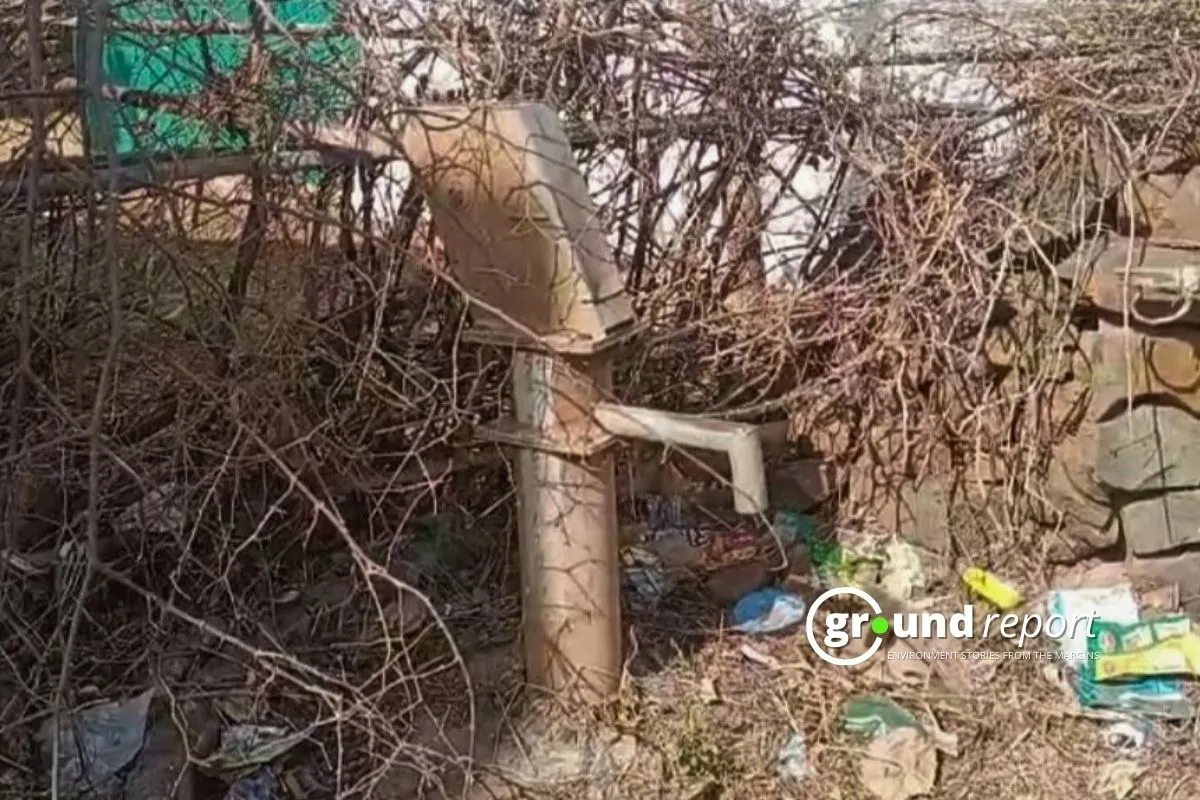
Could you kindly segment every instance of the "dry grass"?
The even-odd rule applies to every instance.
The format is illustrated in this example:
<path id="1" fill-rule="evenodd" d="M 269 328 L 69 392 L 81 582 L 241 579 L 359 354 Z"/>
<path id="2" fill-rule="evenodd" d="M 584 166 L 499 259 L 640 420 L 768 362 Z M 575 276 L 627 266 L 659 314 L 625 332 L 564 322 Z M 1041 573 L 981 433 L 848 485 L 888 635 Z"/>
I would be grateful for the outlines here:
<path id="1" fill-rule="evenodd" d="M 1103 740 L 1104 722 L 1079 716 L 1043 672 L 1043 664 L 1026 660 L 1001 661 L 984 689 L 964 696 L 934 683 L 925 688 L 904 688 L 817 661 L 801 634 L 775 638 L 752 638 L 721 631 L 711 604 L 683 594 L 655 612 L 635 612 L 628 620 L 637 649 L 624 690 L 602 717 L 604 727 L 636 738 L 638 755 L 631 768 L 611 784 L 612 796 L 702 798 L 731 797 L 832 798 L 867 800 L 857 774 L 866 745 L 841 728 L 841 707 L 852 694 L 883 693 L 958 739 L 958 756 L 941 755 L 934 798 L 1012 797 L 1021 800 L 1053 800 L 1068 790 L 1079 797 L 1114 797 L 1100 787 L 1105 768 L 1120 758 Z M 1131 798 L 1186 798 L 1196 791 L 1196 743 L 1191 725 L 1157 724 Z M 491 734 L 507 730 L 508 701 L 519 688 L 516 653 L 508 646 L 485 652 L 474 669 L 479 727 Z M 776 770 L 777 752 L 792 730 L 803 730 L 809 752 L 810 777 L 799 787 L 780 783 Z M 595 730 L 597 720 L 560 709 L 552 715 L 560 731 Z M 491 752 L 486 737 L 477 749 L 482 776 L 489 770 Z M 768 667 L 744 655 L 747 646 L 779 663 Z M 564 798 L 578 796 L 578 788 L 522 796 Z M 507 659 L 508 673 L 494 669 L 498 659 Z"/>
<path id="2" fill-rule="evenodd" d="M 675 694 L 642 705 L 641 731 L 662 751 L 668 774 L 700 783 L 708 780 L 721 788 L 709 796 L 835 798 L 868 798 L 857 777 L 864 744 L 841 730 L 838 712 L 847 697 L 855 693 L 880 689 L 817 664 L 800 636 L 765 648 L 787 667 L 782 675 L 746 663 L 734 642 L 716 640 L 685 664 L 675 666 L 654 685 L 674 684 Z M 1098 775 L 1116 758 L 1101 738 L 1102 724 L 1069 715 L 1057 690 L 1047 683 L 1032 662 L 1005 662 L 986 692 L 968 698 L 939 691 L 905 691 L 889 687 L 881 691 L 919 714 L 931 711 L 942 729 L 959 737 L 960 757 L 942 756 L 935 798 L 977 798 L 995 796 L 1044 800 L 1063 796 L 1065 786 L 1081 797 L 1105 797 L 1098 789 Z M 1194 789 L 1196 748 L 1188 730 L 1158 728 L 1155 751 L 1143 763 L 1147 770 L 1131 797 L 1190 797 Z M 775 756 L 790 728 L 805 730 L 813 773 L 803 790 L 792 795 L 780 791 L 775 774 Z M 700 698 L 697 686 L 706 677 L 718 686 L 722 702 L 710 705 Z"/>

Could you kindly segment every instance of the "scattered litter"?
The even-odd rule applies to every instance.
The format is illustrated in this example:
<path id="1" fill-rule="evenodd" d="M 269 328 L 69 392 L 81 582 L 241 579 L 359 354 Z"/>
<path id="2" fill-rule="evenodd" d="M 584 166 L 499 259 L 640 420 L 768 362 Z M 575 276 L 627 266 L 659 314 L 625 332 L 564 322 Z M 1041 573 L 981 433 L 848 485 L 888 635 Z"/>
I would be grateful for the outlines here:
<path id="1" fill-rule="evenodd" d="M 746 524 L 740 524 L 734 527 L 707 532 L 701 531 L 702 540 L 705 548 L 708 569 L 713 569 L 743 563 L 754 559 L 759 556 L 765 543 L 763 537 L 757 529 Z"/>
<path id="2" fill-rule="evenodd" d="M 1137 600 L 1130 584 L 1099 588 L 1060 589 L 1050 593 L 1047 604 L 1049 613 L 1068 619 L 1079 619 L 1091 616 L 1096 620 L 1090 625 L 1098 636 L 1089 639 L 1088 632 L 1081 624 L 1059 641 L 1065 667 L 1063 678 L 1072 689 L 1081 706 L 1087 709 L 1112 709 L 1158 717 L 1189 719 L 1192 711 L 1180 681 L 1174 678 L 1148 677 L 1116 682 L 1100 682 L 1095 676 L 1095 660 L 1099 654 L 1096 648 L 1100 640 L 1098 626 L 1105 624 L 1131 625 L 1138 622 Z"/>
<path id="3" fill-rule="evenodd" d="M 813 572 L 821 584 L 828 586 L 839 585 L 853 585 L 860 559 L 847 554 L 837 542 L 822 537 L 819 522 L 811 516 L 791 510 L 781 510 L 774 515 L 773 524 L 782 543 L 786 542 L 788 547 L 801 546 Z M 875 562 L 882 559 L 867 559 Z"/>
<path id="4" fill-rule="evenodd" d="M 1097 657 L 1088 659 L 1087 668 L 1093 671 L 1095 680 L 1107 681 L 1143 677 L 1178 675 L 1200 676 L 1200 638 L 1193 629 L 1190 618 L 1182 615 L 1126 624 L 1098 621 L 1095 625 L 1095 649 Z"/>
<path id="5" fill-rule="evenodd" d="M 1065 677 L 1083 707 L 1093 709 L 1118 709 L 1124 712 L 1169 719 L 1190 719 L 1194 711 L 1183 690 L 1182 682 L 1173 678 L 1144 678 L 1132 681 L 1098 682 L 1083 669 L 1066 671 Z"/>
<path id="6" fill-rule="evenodd" d="M 800 783 L 810 775 L 810 770 L 808 762 L 808 754 L 805 737 L 803 731 L 797 731 L 791 733 L 779 751 L 777 762 L 777 773 L 782 780 Z"/>
<path id="7" fill-rule="evenodd" d="M 719 525 L 678 527 L 649 530 L 647 544 L 668 568 L 687 568 L 709 571 L 754 560 L 763 551 L 764 537 L 748 523 L 734 526 Z"/>
<path id="8" fill-rule="evenodd" d="M 69 794 L 91 797 L 101 797 L 113 792 L 118 782 L 118 774 L 134 760 L 142 749 L 153 690 L 147 690 L 137 696 L 121 701 L 102 704 L 60 717 L 58 733 L 58 767 L 59 785 Z M 54 733 L 50 722 L 42 730 L 44 752 L 47 762 L 51 764 Z"/>
<path id="9" fill-rule="evenodd" d="M 1131 584 L 1136 591 L 1154 593 L 1161 589 L 1174 585 L 1174 590 L 1180 598 L 1191 598 L 1200 593 L 1200 552 L 1192 551 L 1173 556 L 1163 556 L 1120 562 L 1105 562 L 1086 567 L 1079 565 L 1073 568 L 1060 571 L 1053 585 L 1064 588 L 1095 587 Z"/>
<path id="10" fill-rule="evenodd" d="M 674 589 L 674 582 L 655 554 L 641 547 L 630 547 L 623 550 L 622 555 L 624 570 L 623 574 L 625 583 L 633 592 L 640 605 L 649 606 L 656 604 Z"/>
<path id="11" fill-rule="evenodd" d="M 200 764 L 208 773 L 229 776 L 242 776 L 248 769 L 267 764 L 290 750 L 307 738 L 307 732 L 292 732 L 280 727 L 244 724 L 231 726 L 223 731 L 217 751 Z"/>
<path id="12" fill-rule="evenodd" d="M 915 590 L 925 585 L 925 577 L 921 557 L 916 548 L 901 539 L 893 538 L 885 547 L 880 585 L 889 596 L 898 601 L 908 601 L 912 596 Z"/>
<path id="13" fill-rule="evenodd" d="M 747 644 L 743 644 L 740 648 L 741 654 L 750 661 L 770 669 L 777 671 L 782 671 L 784 667 L 782 663 L 773 656 L 759 651 Z"/>
<path id="14" fill-rule="evenodd" d="M 1104 588 L 1061 589 L 1050 592 L 1047 600 L 1048 614 L 1070 620 L 1076 620 L 1091 616 L 1098 620 L 1122 623 L 1132 623 L 1138 621 L 1138 605 L 1131 586 L 1127 584 Z M 1066 630 L 1058 643 L 1065 662 L 1076 665 L 1087 656 L 1089 632 L 1083 625 L 1074 625 L 1072 630 Z"/>
<path id="15" fill-rule="evenodd" d="M 786 549 L 799 544 L 806 544 L 815 540 L 819 533 L 819 525 L 816 519 L 807 514 L 786 509 L 775 513 L 772 523 L 780 542 Z"/>
<path id="16" fill-rule="evenodd" d="M 806 581 L 811 577 L 820 585 L 860 587 L 879 584 L 888 556 L 877 551 L 878 541 L 874 535 L 843 533 L 847 541 L 842 542 L 824 535 L 820 523 L 812 516 L 789 509 L 777 511 L 773 519 L 773 526 L 780 540 L 789 551 L 790 572 Z M 909 553 L 903 552 L 904 547 L 898 545 L 894 552 L 901 568 L 898 574 L 903 574 L 909 567 L 914 550 Z"/>
<path id="17" fill-rule="evenodd" d="M 1019 591 L 1006 583 L 992 573 L 976 567 L 972 567 L 965 570 L 962 575 L 962 581 L 970 590 L 1002 611 L 1008 611 L 1020 605 L 1022 598 Z"/>
<path id="18" fill-rule="evenodd" d="M 719 605 L 726 605 L 767 584 L 771 577 L 767 552 L 772 551 L 777 562 L 778 550 L 774 538 L 768 536 L 754 523 L 740 518 L 730 523 L 717 518 L 692 519 L 685 510 L 681 499 L 651 495 L 640 498 L 639 507 L 642 523 L 622 546 L 622 558 L 625 570 L 624 582 L 642 605 L 652 606 L 673 590 L 681 578 L 703 577 L 708 595 Z"/>
<path id="19" fill-rule="evenodd" d="M 864 735 L 871 738 L 883 735 L 902 728 L 920 728 L 919 723 L 915 715 L 890 699 L 879 695 L 857 695 L 848 699 L 843 706 L 842 715 L 843 728 L 849 732 Z"/>
<path id="20" fill-rule="evenodd" d="M 923 726 L 914 714 L 889 698 L 878 695 L 857 695 L 848 699 L 843 706 L 841 714 L 842 728 L 848 732 L 872 739 L 887 735 L 899 729 L 914 729 L 921 732 L 938 751 L 956 758 L 959 754 L 958 735 L 942 730 L 931 713 Z"/>
<path id="21" fill-rule="evenodd" d="M 732 610 L 733 630 L 750 634 L 767 634 L 781 632 L 803 623 L 807 608 L 805 602 L 796 595 L 774 587 L 768 587 L 748 594 L 736 603 Z"/>
<path id="22" fill-rule="evenodd" d="M 865 788 L 881 800 L 903 800 L 932 792 L 935 784 L 938 758 L 935 746 L 918 728 L 904 727 L 889 732 L 873 739 L 868 746 L 865 757 L 860 764 L 860 777 Z"/>
<path id="23" fill-rule="evenodd" d="M 714 680 L 708 676 L 700 680 L 699 689 L 700 698 L 705 704 L 714 705 L 721 703 L 721 697 L 719 693 Z"/>
<path id="24" fill-rule="evenodd" d="M 1123 760 L 1107 764 L 1101 773 L 1096 790 L 1096 796 L 1112 798 L 1114 800 L 1123 800 L 1131 794 L 1138 779 L 1147 769 L 1133 761 Z"/>
<path id="25" fill-rule="evenodd" d="M 638 499 L 639 510 L 648 525 L 655 529 L 663 529 L 685 525 L 685 517 L 683 503 L 681 497 L 668 497 L 657 494 L 645 494 Z"/>
<path id="26" fill-rule="evenodd" d="M 1131 718 L 1113 723 L 1104 730 L 1104 740 L 1109 747 L 1125 752 L 1132 756 L 1140 755 L 1145 749 L 1153 734 L 1153 728 L 1151 723 L 1144 719 Z"/>
<path id="27" fill-rule="evenodd" d="M 202 748 L 207 742 L 206 731 L 215 732 L 217 723 L 206 701 L 181 699 L 170 707 L 164 702 L 161 708 L 151 708 L 140 753 L 123 774 L 123 800 L 186 800 L 196 796 L 195 771 L 191 765 L 192 745 Z"/>
<path id="28" fill-rule="evenodd" d="M 1138 598 L 1139 609 L 1144 616 L 1154 616 L 1172 614 L 1178 610 L 1180 596 L 1178 584 L 1172 583 L 1152 590 L 1141 592 Z"/>
<path id="29" fill-rule="evenodd" d="M 704 568 L 705 554 L 703 547 L 693 543 L 684 535 L 675 535 L 677 528 L 665 532 L 653 531 L 645 537 L 643 548 L 654 556 L 664 567 L 672 569 L 691 569 L 698 570 Z"/>
<path id="30" fill-rule="evenodd" d="M 183 506 L 184 493 L 176 483 L 168 482 L 150 491 L 140 500 L 122 511 L 113 522 L 114 529 L 123 533 L 142 531 L 147 533 L 170 534 L 182 530 L 187 519 Z"/>
<path id="31" fill-rule="evenodd" d="M 717 519 L 706 519 L 702 522 L 691 518 L 685 511 L 680 498 L 665 499 L 655 494 L 642 499 L 642 514 L 645 521 L 644 544 L 655 553 L 667 569 L 689 568 L 709 571 L 752 560 L 759 556 L 768 544 L 767 539 L 753 523 L 741 518 L 729 525 Z"/>
<path id="32" fill-rule="evenodd" d="M 238 780 L 232 784 L 225 795 L 223 800 L 276 800 L 279 796 L 279 784 L 273 771 L 269 766 L 263 765 L 249 775 Z"/>

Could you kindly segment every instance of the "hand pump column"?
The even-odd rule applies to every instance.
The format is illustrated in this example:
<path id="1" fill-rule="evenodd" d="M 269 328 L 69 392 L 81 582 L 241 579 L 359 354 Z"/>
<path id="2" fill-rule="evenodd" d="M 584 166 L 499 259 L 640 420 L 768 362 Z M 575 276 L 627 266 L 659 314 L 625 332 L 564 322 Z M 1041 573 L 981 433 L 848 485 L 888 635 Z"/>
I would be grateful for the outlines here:
<path id="1" fill-rule="evenodd" d="M 454 276 L 472 302 L 472 342 L 512 349 L 513 418 L 477 429 L 477 437 L 516 448 L 526 672 L 531 685 L 556 693 L 567 692 L 582 700 L 602 700 L 616 691 L 621 665 L 618 539 L 611 437 L 594 422 L 594 407 L 611 392 L 610 350 L 630 335 L 635 317 L 583 178 L 557 115 L 545 106 L 526 104 L 427 108 L 406 129 L 404 147 L 430 203 L 437 232 L 445 245 Z"/>

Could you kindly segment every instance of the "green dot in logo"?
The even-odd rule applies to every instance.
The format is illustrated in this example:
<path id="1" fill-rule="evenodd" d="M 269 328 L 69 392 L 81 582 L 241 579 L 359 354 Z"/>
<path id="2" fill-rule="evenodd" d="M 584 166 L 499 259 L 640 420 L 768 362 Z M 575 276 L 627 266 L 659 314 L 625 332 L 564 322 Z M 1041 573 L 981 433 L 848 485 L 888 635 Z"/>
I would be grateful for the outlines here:
<path id="1" fill-rule="evenodd" d="M 882 636 L 888 632 L 890 625 L 887 619 L 883 616 L 876 616 L 871 622 L 871 630 L 877 635 Z"/>

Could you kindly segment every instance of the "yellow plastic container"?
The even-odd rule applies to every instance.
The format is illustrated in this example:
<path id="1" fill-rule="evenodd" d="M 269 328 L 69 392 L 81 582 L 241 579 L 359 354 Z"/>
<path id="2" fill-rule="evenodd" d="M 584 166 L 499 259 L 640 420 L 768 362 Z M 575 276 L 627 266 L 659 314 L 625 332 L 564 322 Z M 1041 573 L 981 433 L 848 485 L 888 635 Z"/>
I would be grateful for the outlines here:
<path id="1" fill-rule="evenodd" d="M 1003 611 L 1008 611 L 1020 605 L 1022 597 L 1020 592 L 993 574 L 980 568 L 972 567 L 965 570 L 961 577 L 964 584 L 977 595 Z"/>

